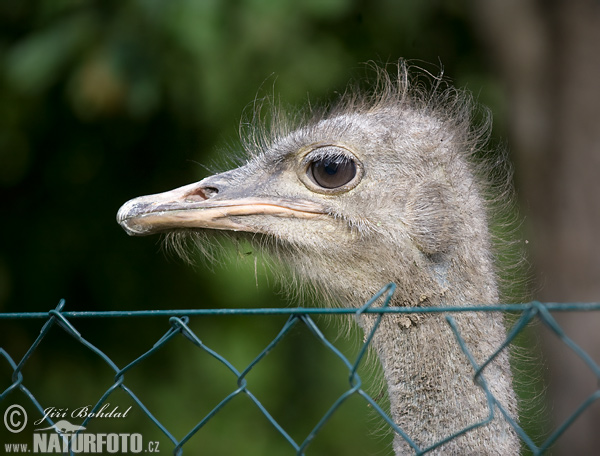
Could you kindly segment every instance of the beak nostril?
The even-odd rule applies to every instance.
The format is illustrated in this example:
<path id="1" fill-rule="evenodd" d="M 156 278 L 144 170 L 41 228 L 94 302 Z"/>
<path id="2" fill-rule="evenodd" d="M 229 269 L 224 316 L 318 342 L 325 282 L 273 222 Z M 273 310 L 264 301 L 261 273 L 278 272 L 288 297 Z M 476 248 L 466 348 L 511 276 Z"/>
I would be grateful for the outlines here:
<path id="1" fill-rule="evenodd" d="M 207 199 L 211 198 L 217 195 L 219 192 L 218 188 L 214 187 L 205 187 L 202 189 L 206 199 Z"/>
<path id="2" fill-rule="evenodd" d="M 217 196 L 217 193 L 219 193 L 219 189 L 216 187 L 202 187 L 200 189 L 206 199 L 212 198 L 213 196 Z"/>
<path id="3" fill-rule="evenodd" d="M 219 190 L 215 187 L 200 187 L 188 193 L 185 197 L 185 200 L 190 201 L 201 201 L 209 199 L 217 195 Z"/>

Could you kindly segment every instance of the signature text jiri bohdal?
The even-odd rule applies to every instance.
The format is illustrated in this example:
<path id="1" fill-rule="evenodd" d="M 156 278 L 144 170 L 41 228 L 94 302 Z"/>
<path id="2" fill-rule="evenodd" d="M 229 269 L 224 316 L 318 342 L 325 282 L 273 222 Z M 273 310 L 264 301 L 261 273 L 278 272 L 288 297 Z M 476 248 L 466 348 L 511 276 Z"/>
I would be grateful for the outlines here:
<path id="1" fill-rule="evenodd" d="M 81 419 L 90 418 L 125 418 L 133 406 L 129 406 L 126 410 L 121 411 L 118 406 L 111 407 L 110 403 L 105 403 L 99 410 L 93 411 L 93 406 L 89 405 L 76 408 L 70 411 L 69 408 L 65 408 L 49 407 L 44 410 L 44 416 L 34 422 L 34 425 L 39 425 L 44 422 L 47 418 L 53 419 L 60 418 L 77 418 Z"/>

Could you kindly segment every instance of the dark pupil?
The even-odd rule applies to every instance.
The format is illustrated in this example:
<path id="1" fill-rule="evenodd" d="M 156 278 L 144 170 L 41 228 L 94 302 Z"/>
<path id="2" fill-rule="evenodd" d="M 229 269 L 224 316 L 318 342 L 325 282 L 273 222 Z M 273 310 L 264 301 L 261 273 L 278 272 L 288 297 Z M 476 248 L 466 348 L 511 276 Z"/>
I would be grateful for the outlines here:
<path id="1" fill-rule="evenodd" d="M 323 161 L 324 171 L 329 175 L 333 175 L 337 173 L 338 169 L 338 163 L 329 161 L 330 160 L 325 160 Z"/>
<path id="2" fill-rule="evenodd" d="M 315 182 L 320 186 L 327 189 L 333 189 L 344 185 L 351 181 L 356 176 L 356 166 L 353 161 L 345 157 L 341 157 L 333 159 L 326 158 L 313 162 L 310 167 L 310 171 Z"/>

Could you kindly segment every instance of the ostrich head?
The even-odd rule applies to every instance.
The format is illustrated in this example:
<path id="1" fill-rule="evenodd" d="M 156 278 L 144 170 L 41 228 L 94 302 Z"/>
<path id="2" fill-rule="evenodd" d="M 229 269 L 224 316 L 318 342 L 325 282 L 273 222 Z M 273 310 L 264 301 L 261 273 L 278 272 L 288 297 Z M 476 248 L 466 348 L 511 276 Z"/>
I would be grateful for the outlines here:
<path id="1" fill-rule="evenodd" d="M 408 88 L 406 71 L 402 69 L 396 83 L 381 72 L 378 91 L 375 95 L 345 97 L 336 107 L 294 129 L 278 119 L 276 128 L 254 135 L 245 145 L 250 157 L 245 165 L 168 192 L 136 198 L 126 203 L 118 213 L 118 222 L 130 235 L 146 235 L 158 232 L 204 232 L 218 230 L 246 238 L 261 249 L 265 248 L 307 283 L 312 285 L 333 302 L 346 306 L 360 305 L 388 282 L 396 282 L 400 289 L 398 296 L 404 304 L 416 305 L 433 299 L 451 287 L 468 294 L 467 280 L 484 296 L 473 296 L 474 302 L 496 301 L 495 289 L 489 252 L 487 224 L 478 171 L 469 158 L 479 147 L 480 131 L 472 129 L 470 99 L 453 89 L 438 92 L 435 97 Z"/>
<path id="2" fill-rule="evenodd" d="M 245 237 L 259 249 L 265 249 L 304 282 L 315 288 L 328 302 L 350 307 L 361 306 L 384 285 L 394 281 L 398 286 L 392 306 L 465 305 L 497 302 L 498 296 L 486 209 L 486 173 L 491 167 L 475 159 L 486 139 L 488 122 L 476 129 L 472 123 L 473 106 L 468 95 L 448 87 L 425 91 L 408 82 L 407 70 L 401 66 L 397 81 L 381 71 L 373 95 L 346 95 L 334 108 L 292 127 L 275 116 L 276 127 L 267 132 L 255 129 L 245 142 L 249 157 L 243 166 L 168 192 L 136 198 L 123 205 L 118 214 L 118 221 L 130 235 L 145 235 L 158 232 L 211 233 L 218 231 L 237 237 Z M 440 315 L 429 314 L 421 317 L 385 317 L 373 340 L 387 382 L 392 417 L 422 449 L 468 427 L 472 431 L 443 445 L 439 454 L 517 454 L 519 440 L 501 415 L 484 426 L 473 425 L 486 420 L 490 407 L 485 393 L 473 381 L 473 368 Z M 479 364 L 488 358 L 506 337 L 501 314 L 456 316 L 464 340 Z M 501 354 L 485 368 L 490 390 L 513 415 L 516 406 L 507 354 Z M 411 450 L 403 440 L 396 437 L 395 448 L 398 455 Z M 368 317 L 360 323 L 368 329 Z"/>

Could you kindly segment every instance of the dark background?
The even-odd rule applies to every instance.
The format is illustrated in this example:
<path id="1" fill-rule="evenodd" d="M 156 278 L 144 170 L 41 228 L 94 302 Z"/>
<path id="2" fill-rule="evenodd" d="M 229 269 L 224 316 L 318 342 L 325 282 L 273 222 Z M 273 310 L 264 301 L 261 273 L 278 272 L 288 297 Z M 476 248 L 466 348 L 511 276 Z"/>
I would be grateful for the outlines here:
<path id="1" fill-rule="evenodd" d="M 263 0 L 227 1 L 87 1 L 83 0 L 3 1 L 0 7 L 0 312 L 48 311 L 64 297 L 67 310 L 120 310 L 286 306 L 272 278 L 259 261 L 255 277 L 254 256 L 232 249 L 229 261 L 192 267 L 163 251 L 158 237 L 129 238 L 114 221 L 119 206 L 130 198 L 190 183 L 228 165 L 225 157 L 238 150 L 238 123 L 255 99 L 273 95 L 287 107 L 335 99 L 351 80 L 364 80 L 364 62 L 389 63 L 405 58 L 436 73 L 443 66 L 444 74 L 455 86 L 467 88 L 494 113 L 493 142 L 509 144 L 524 221 L 520 237 L 528 242 L 532 294 L 522 297 L 553 301 L 600 301 L 599 185 L 600 145 L 599 79 L 600 5 L 593 1 L 374 1 L 312 0 L 303 2 Z M 178 439 L 204 415 L 197 412 L 235 388 L 233 380 L 182 340 L 128 373 L 127 381 Z M 254 379 L 275 414 L 302 439 L 347 383 L 345 373 L 326 372 L 334 361 L 305 330 L 297 330 Z M 43 404 L 74 407 L 96 400 L 111 384 L 112 372 L 55 327 L 25 368 L 26 382 Z M 286 444 L 252 408 L 241 403 L 232 407 L 189 442 L 190 453 L 200 454 L 285 454 Z M 534 380 L 549 385 L 544 404 L 558 422 L 594 389 L 596 381 L 561 344 L 538 327 L 547 368 L 535 369 Z M 277 318 L 193 319 L 193 330 L 242 369 L 276 334 L 285 319 Z M 357 400 L 328 426 L 307 454 L 385 454 L 389 440 L 372 412 Z M 145 351 L 168 329 L 167 319 L 76 321 L 78 330 L 108 353 L 121 368 Z M 41 321 L 1 322 L 0 343 L 17 361 L 36 337 Z M 561 441 L 572 455 L 600 448 L 597 405 Z M 598 360 L 599 317 L 564 315 L 560 323 Z M 164 441 L 163 453 L 173 448 L 138 411 L 132 429 Z M 549 417 L 531 431 L 542 436 L 551 426 Z M 340 326 L 323 320 L 325 329 L 333 338 Z M 356 350 L 356 342 L 347 342 L 349 354 Z M 10 385 L 6 374 L 0 388 Z"/>

